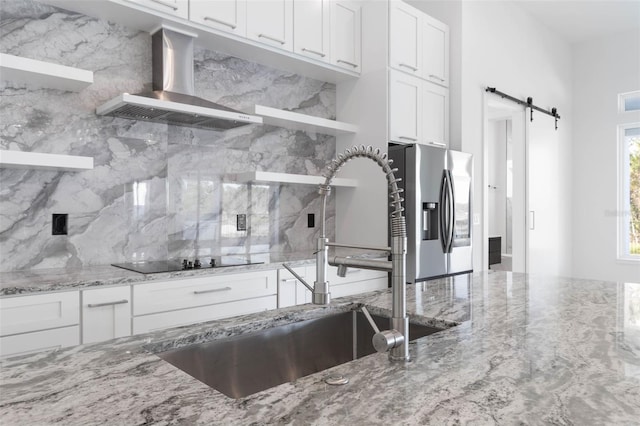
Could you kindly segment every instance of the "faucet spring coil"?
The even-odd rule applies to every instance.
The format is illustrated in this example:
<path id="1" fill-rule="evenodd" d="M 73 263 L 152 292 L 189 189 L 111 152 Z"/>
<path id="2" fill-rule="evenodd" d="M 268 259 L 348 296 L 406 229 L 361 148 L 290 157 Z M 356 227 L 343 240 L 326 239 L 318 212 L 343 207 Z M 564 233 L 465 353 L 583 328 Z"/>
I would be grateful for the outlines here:
<path id="1" fill-rule="evenodd" d="M 406 236 L 406 225 L 405 218 L 401 216 L 402 217 L 393 217 L 391 221 L 392 226 L 391 235 L 395 237 L 402 237 Z"/>
<path id="2" fill-rule="evenodd" d="M 403 179 L 395 177 L 395 173 L 399 169 L 390 167 L 394 160 L 388 158 L 387 152 L 381 152 L 379 148 L 374 149 L 372 146 L 359 145 L 346 149 L 343 154 L 338 154 L 336 159 L 331 160 L 323 172 L 325 179 L 325 183 L 320 185 L 319 194 L 325 197 L 330 194 L 330 184 L 336 174 L 344 164 L 354 158 L 361 157 L 366 157 L 371 159 L 377 163 L 382 169 L 385 174 L 390 190 L 390 196 L 393 200 L 389 203 L 393 209 L 390 215 L 392 219 L 402 218 L 402 224 L 398 229 L 399 235 L 406 236 L 406 227 L 402 213 L 405 209 L 401 206 L 404 199 L 399 195 L 404 190 L 398 187 L 398 183 Z"/>

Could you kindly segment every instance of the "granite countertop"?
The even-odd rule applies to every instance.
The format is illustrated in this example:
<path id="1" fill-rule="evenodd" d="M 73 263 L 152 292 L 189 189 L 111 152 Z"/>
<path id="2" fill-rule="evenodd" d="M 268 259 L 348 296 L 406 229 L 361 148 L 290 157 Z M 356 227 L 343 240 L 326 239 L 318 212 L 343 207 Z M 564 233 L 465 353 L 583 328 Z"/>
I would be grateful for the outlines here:
<path id="1" fill-rule="evenodd" d="M 4 272 L 0 273 L 0 296 L 13 296 L 31 293 L 61 291 L 88 288 L 99 286 L 121 285 L 211 275 L 235 273 L 280 268 L 284 262 L 296 266 L 311 264 L 315 261 L 311 253 L 269 254 L 269 253 L 254 255 L 257 262 L 263 262 L 247 265 L 195 269 L 162 273 L 144 274 L 109 265 L 100 265 L 81 268 L 57 268 Z"/>
<path id="2" fill-rule="evenodd" d="M 640 284 L 529 276 L 501 271 L 453 277 L 407 287 L 410 315 L 447 329 L 417 340 L 410 345 L 411 363 L 390 363 L 385 354 L 375 354 L 239 399 L 231 399 L 196 380 L 149 352 L 205 341 L 355 308 L 362 302 L 374 313 L 388 312 L 392 299 L 388 290 L 335 300 L 330 307 L 305 305 L 196 325 L 2 361 L 0 376 L 0 416 L 3 424 L 229 424 L 541 424 L 638 424 L 640 417 Z M 337 373 L 349 376 L 350 383 L 336 388 L 325 384 L 322 378 Z"/>
<path id="3" fill-rule="evenodd" d="M 184 278 L 200 277 L 208 275 L 228 274 L 264 270 L 271 270 L 281 268 L 284 262 L 293 267 L 315 264 L 315 259 L 312 252 L 301 252 L 299 253 L 259 253 L 251 255 L 253 264 L 223 267 L 194 269 L 160 273 L 145 274 L 131 271 L 110 265 L 98 265 L 79 268 L 57 268 L 13 271 L 9 272 L 0 272 L 0 297 L 7 297 L 25 295 L 30 293 L 64 291 L 91 288 L 99 286 L 109 286 L 133 284 Z M 379 258 L 380 254 L 375 252 L 371 253 L 346 249 L 331 249 L 331 254 L 343 256 L 349 255 L 367 258 Z"/>

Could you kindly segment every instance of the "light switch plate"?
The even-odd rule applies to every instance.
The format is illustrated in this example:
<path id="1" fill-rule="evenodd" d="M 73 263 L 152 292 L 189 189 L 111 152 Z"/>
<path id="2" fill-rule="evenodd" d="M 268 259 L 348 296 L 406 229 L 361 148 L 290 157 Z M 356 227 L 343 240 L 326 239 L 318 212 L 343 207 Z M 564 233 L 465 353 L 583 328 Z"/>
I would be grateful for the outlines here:
<path id="1" fill-rule="evenodd" d="M 237 217 L 237 231 L 246 231 L 247 229 L 247 221 L 246 214 L 238 214 Z"/>

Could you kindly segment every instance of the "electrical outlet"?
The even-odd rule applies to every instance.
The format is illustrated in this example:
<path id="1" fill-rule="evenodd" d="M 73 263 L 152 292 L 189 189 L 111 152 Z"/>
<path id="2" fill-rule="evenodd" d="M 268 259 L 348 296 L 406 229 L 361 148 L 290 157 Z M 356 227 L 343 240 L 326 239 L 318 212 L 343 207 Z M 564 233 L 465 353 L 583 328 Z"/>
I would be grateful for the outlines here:
<path id="1" fill-rule="evenodd" d="M 309 213 L 307 217 L 307 224 L 308 228 L 314 228 L 315 226 L 315 214 L 313 213 Z"/>
<path id="2" fill-rule="evenodd" d="M 247 219 L 246 214 L 238 214 L 237 217 L 237 231 L 246 231 L 247 229 Z"/>
<path id="3" fill-rule="evenodd" d="M 68 214 L 52 214 L 52 235 L 67 235 L 68 231 Z"/>

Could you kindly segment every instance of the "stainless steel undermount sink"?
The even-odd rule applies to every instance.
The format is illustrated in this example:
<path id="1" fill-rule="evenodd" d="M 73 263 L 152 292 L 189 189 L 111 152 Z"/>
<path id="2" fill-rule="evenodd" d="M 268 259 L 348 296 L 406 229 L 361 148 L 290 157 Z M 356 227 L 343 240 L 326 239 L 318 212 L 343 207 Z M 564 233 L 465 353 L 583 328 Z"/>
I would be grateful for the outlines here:
<path id="1" fill-rule="evenodd" d="M 163 352 L 156 355 L 213 388 L 232 398 L 240 398 L 329 368 L 376 352 L 371 342 L 374 332 L 362 312 L 351 311 L 276 327 L 255 332 Z M 410 323 L 409 334 L 411 340 L 432 334 L 441 330 L 429 326 Z M 388 328 L 389 318 L 371 315 L 380 329 Z"/>

